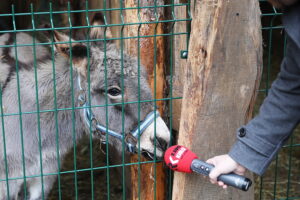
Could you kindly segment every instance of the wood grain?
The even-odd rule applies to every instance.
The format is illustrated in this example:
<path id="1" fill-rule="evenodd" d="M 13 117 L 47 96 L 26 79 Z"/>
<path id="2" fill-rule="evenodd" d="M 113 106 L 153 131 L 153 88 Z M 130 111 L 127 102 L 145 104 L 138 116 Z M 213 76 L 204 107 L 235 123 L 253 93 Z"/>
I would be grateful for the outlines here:
<path id="1" fill-rule="evenodd" d="M 174 37 L 174 44 L 173 53 L 174 63 L 173 78 L 172 76 L 173 82 L 173 96 L 176 97 L 181 97 L 183 96 L 184 74 L 184 70 L 187 64 L 187 59 L 182 59 L 181 56 L 181 51 L 185 50 L 189 50 L 187 48 L 187 35 L 177 35 L 175 36 Z M 182 100 L 178 99 L 173 101 L 172 112 L 173 127 L 172 128 L 177 131 L 179 131 L 180 120 L 181 114 L 181 108 Z M 186 6 L 179 6 L 175 8 L 175 15 L 177 19 L 185 19 L 188 17 L 187 14 Z M 178 21 L 177 23 L 176 21 L 174 28 L 174 32 L 177 33 L 187 32 L 187 23 L 189 23 L 190 22 L 182 21 Z M 182 0 L 175 0 L 175 4 L 183 3 L 187 3 L 186 2 L 182 2 Z"/>
<path id="2" fill-rule="evenodd" d="M 262 46 L 260 16 L 259 6 L 257 1 L 240 0 L 196 0 L 191 7 L 193 16 L 191 37 L 190 39 L 188 63 L 185 72 L 184 87 L 180 127 L 180 131 L 178 143 L 186 146 L 198 154 L 201 159 L 205 160 L 213 156 L 227 153 L 234 142 L 236 137 L 236 129 L 250 119 L 261 73 L 262 61 Z M 232 188 L 224 190 L 212 184 L 201 176 L 194 174 L 183 174 L 175 173 L 173 189 L 173 199 L 178 200 L 192 200 L 196 199 L 215 200 L 241 200 L 239 199 L 247 200 L 254 199 L 254 194 L 253 187 L 247 192 L 242 192 Z M 251 174 L 247 174 L 248 177 L 253 178 Z"/>

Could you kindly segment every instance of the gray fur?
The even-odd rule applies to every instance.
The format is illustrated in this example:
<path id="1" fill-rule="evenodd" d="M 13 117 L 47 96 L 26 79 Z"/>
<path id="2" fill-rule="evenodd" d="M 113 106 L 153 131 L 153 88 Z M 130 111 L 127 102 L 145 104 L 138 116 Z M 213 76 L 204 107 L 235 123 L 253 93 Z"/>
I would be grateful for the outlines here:
<path id="1" fill-rule="evenodd" d="M 34 63 L 34 53 L 37 54 L 35 55 L 36 59 L 40 59 L 47 56 L 49 53 L 48 48 L 44 47 L 46 46 L 38 45 L 34 46 L 36 47 L 30 46 L 21 46 L 17 47 L 17 51 L 18 61 L 21 62 L 29 64 L 30 63 Z M 29 35 L 25 33 L 18 33 L 16 36 L 17 45 L 24 45 L 33 44 L 34 42 L 34 38 Z M 15 50 L 14 48 L 11 48 L 9 52 L 9 55 L 15 59 L 16 59 Z M 35 43 L 40 43 L 39 40 L 35 39 L 36 40 Z M 35 48 L 35 52 L 34 52 L 34 48 Z"/>
<path id="2" fill-rule="evenodd" d="M 1 89 L 4 84 L 9 74 L 9 70 L 10 66 L 4 63 L 3 62 L 4 57 L 3 52 L 4 48 L 0 48 L 0 73 L 1 71 L 0 76 L 0 83 Z M 5 43 L 8 39 L 9 38 L 9 34 L 3 34 L 5 35 L 0 35 L 0 45 L 5 45 Z"/>
<path id="3" fill-rule="evenodd" d="M 2 95 L 4 112 L 7 116 L 3 117 L 4 123 L 0 120 L 0 179 L 6 180 L 6 164 L 9 178 L 20 178 L 15 180 L 9 180 L 7 186 L 5 181 L 0 181 L 0 200 L 7 199 L 7 187 L 9 186 L 10 198 L 17 199 L 24 183 L 23 176 L 40 176 L 42 166 L 43 174 L 58 173 L 58 159 L 62 160 L 65 155 L 73 146 L 74 137 L 76 144 L 85 133 L 90 133 L 83 120 L 81 109 L 72 110 L 72 102 L 79 106 L 77 101 L 78 93 L 77 78 L 78 74 L 88 77 L 84 70 L 73 61 L 73 70 L 70 71 L 69 59 L 58 52 L 55 56 L 55 77 L 56 87 L 54 85 L 52 60 L 43 60 L 37 63 L 37 69 L 38 95 L 36 95 L 36 84 L 34 68 L 28 69 L 20 69 L 18 81 L 16 73 L 12 73 Z M 140 100 L 152 100 L 152 94 L 147 82 L 146 72 L 142 67 L 138 68 L 137 60 L 125 54 L 123 59 L 124 71 L 124 78 L 121 74 L 121 55 L 114 44 L 107 43 L 107 50 L 104 56 L 103 46 L 96 44 L 91 44 L 90 51 L 90 65 L 91 105 L 106 105 L 105 86 L 117 86 L 122 88 L 122 77 L 124 81 L 124 102 L 139 101 L 138 90 L 138 75 L 140 69 Z M 103 106 L 92 109 L 100 124 L 106 125 L 106 111 L 108 111 L 108 128 L 117 132 L 122 132 L 122 106 Z M 137 103 L 125 105 L 124 128 L 126 134 L 137 126 L 139 109 Z M 41 177 L 25 179 L 30 199 L 41 199 Z M 44 195 L 46 198 L 56 178 L 55 175 L 43 176 L 44 186 Z M 140 103 L 140 120 L 144 119 L 147 114 L 154 109 L 152 103 Z M 121 142 L 113 138 L 109 138 L 109 143 L 121 152 Z M 3 72 L 10 66 L 0 63 L 1 82 L 7 78 Z M 32 48 L 24 48 L 20 51 L 24 60 L 29 55 Z M 107 100 L 108 105 L 122 100 L 108 96 Z M 160 135 L 158 130 L 156 135 L 169 143 L 169 135 Z M 7 163 L 5 163 L 3 141 L 5 141 Z M 162 156 L 163 149 L 157 147 L 156 151 Z M 154 136 L 150 135 L 151 144 L 153 147 Z M 71 83 L 74 88 L 74 100 L 72 96 Z M 83 87 L 89 88 L 85 79 Z M 40 52 L 43 58 L 45 53 L 44 49 Z M 56 150 L 59 145 L 59 158 Z M 106 71 L 108 79 L 104 80 Z M 18 86 L 20 90 L 20 96 L 18 96 Z M 54 87 L 57 91 L 54 95 Z M 54 100 L 56 94 L 56 105 Z M 40 112 L 36 112 L 39 107 Z M 71 81 L 71 72 L 73 76 Z M 73 124 L 75 129 L 73 132 Z"/>

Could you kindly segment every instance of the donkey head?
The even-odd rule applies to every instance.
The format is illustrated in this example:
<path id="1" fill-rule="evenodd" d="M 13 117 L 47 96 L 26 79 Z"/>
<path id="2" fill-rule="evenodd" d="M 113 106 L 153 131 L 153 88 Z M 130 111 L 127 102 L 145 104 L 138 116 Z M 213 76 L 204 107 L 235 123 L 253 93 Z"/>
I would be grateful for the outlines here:
<path id="1" fill-rule="evenodd" d="M 94 27 L 90 29 L 89 34 L 90 43 L 80 43 L 70 39 L 68 36 L 58 32 L 54 31 L 54 37 L 57 52 L 71 60 L 73 68 L 77 75 L 81 77 L 79 86 L 86 91 L 87 101 L 91 102 L 91 110 L 98 123 L 106 129 L 119 134 L 126 140 L 135 140 L 137 138 L 128 137 L 145 119 L 148 119 L 147 115 L 154 110 L 151 91 L 147 82 L 147 75 L 145 69 L 137 63 L 137 59 L 129 56 L 118 50 L 115 44 L 110 40 L 102 40 L 111 38 L 111 33 L 109 29 L 99 25 L 103 25 L 103 16 L 97 13 L 91 23 Z M 139 142 L 136 141 L 136 147 L 140 147 L 141 152 L 151 158 L 153 158 L 155 152 L 158 158 L 163 156 L 163 152 L 166 148 L 170 140 L 170 134 L 168 128 L 161 118 L 157 115 L 152 123 L 138 136 Z M 122 139 L 115 137 L 109 136 L 109 143 L 121 151 L 122 149 Z M 81 111 L 83 120 L 87 114 Z M 85 123 L 87 131 L 89 129 L 88 123 Z M 61 43 L 71 41 L 71 44 Z"/>

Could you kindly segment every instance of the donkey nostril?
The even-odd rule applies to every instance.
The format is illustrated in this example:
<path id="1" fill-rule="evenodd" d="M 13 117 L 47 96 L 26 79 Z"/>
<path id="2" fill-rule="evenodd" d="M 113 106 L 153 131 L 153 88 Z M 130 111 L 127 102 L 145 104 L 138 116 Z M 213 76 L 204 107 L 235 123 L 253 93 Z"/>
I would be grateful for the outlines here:
<path id="1" fill-rule="evenodd" d="M 152 161 L 154 158 L 154 154 L 147 151 L 142 151 L 141 154 L 148 160 Z"/>
<path id="2" fill-rule="evenodd" d="M 168 143 L 168 142 L 161 138 L 156 138 L 156 143 L 157 147 L 161 149 L 163 151 L 165 151 L 167 149 Z"/>

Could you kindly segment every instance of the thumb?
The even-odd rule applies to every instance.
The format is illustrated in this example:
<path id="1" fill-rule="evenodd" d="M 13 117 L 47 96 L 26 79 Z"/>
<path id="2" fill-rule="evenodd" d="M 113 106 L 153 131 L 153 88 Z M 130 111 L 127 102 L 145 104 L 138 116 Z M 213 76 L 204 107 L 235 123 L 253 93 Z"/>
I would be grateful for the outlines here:
<path id="1" fill-rule="evenodd" d="M 215 165 L 216 164 L 213 158 L 206 160 L 206 163 L 213 165 Z"/>
<path id="2" fill-rule="evenodd" d="M 214 182 L 217 182 L 217 178 L 220 174 L 220 172 L 217 167 L 213 168 L 209 175 L 210 179 Z M 210 158 L 212 159 L 209 159 L 206 161 L 207 163 L 215 166 L 217 165 L 216 160 L 215 162 L 215 158 Z"/>

